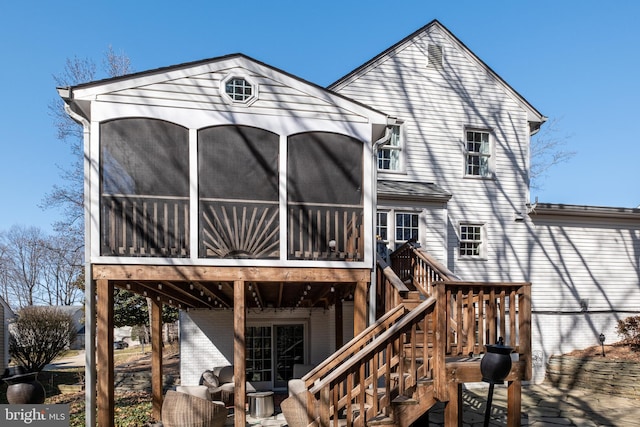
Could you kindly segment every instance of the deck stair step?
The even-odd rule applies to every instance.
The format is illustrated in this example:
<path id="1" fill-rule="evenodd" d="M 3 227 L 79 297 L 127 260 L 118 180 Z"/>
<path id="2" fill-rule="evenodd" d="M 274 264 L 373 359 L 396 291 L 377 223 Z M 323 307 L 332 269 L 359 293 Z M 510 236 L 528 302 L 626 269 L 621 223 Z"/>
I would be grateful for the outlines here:
<path id="1" fill-rule="evenodd" d="M 367 425 L 374 426 L 380 426 L 391 425 L 391 426 L 395 425 L 395 421 L 390 417 L 382 415 L 377 415 L 379 416 L 374 417 L 367 421 Z"/>
<path id="2" fill-rule="evenodd" d="M 395 398 L 394 398 L 392 402 L 397 405 L 415 405 L 419 404 L 419 401 L 411 397 L 400 395 Z"/>

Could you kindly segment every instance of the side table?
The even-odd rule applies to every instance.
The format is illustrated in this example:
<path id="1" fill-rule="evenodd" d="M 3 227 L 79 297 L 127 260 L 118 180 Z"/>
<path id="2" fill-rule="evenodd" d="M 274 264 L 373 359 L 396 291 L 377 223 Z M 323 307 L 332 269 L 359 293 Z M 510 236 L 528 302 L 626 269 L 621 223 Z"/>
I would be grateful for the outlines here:
<path id="1" fill-rule="evenodd" d="M 273 396 L 274 394 L 271 390 L 266 392 L 262 392 L 248 393 L 247 396 L 249 399 L 249 413 L 251 417 L 256 418 L 264 418 L 272 416 L 274 412 L 274 405 Z"/>

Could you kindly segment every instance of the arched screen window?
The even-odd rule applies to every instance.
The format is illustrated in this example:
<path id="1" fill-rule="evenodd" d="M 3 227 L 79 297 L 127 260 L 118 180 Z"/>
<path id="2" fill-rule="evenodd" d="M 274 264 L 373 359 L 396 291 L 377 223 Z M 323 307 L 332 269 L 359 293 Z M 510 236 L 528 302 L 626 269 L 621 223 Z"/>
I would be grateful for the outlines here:
<path id="1" fill-rule="evenodd" d="M 188 129 L 165 121 L 141 118 L 126 118 L 100 123 L 101 218 L 101 254 L 107 256 L 138 256 L 185 257 L 189 255 L 189 174 Z"/>
<path id="2" fill-rule="evenodd" d="M 278 167 L 279 136 L 268 131 L 246 126 L 217 126 L 198 131 L 198 163 L 199 167 L 200 257 L 223 258 L 258 258 L 262 259 L 279 258 Z"/>
<path id="3" fill-rule="evenodd" d="M 291 136 L 288 140 L 288 214 L 289 224 L 288 259 L 299 259 L 362 260 L 364 250 L 362 181 L 363 177 L 363 142 L 344 135 L 322 132 L 313 132 Z"/>

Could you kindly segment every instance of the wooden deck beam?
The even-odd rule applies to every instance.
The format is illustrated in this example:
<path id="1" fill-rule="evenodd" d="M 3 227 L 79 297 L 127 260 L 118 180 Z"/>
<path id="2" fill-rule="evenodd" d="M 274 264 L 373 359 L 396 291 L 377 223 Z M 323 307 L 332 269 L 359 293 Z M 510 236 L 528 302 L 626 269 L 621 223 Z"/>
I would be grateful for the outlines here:
<path id="1" fill-rule="evenodd" d="M 174 265 L 170 266 L 146 265 L 93 265 L 93 279 L 153 281 L 224 281 L 233 282 L 239 280 L 246 282 L 299 282 L 322 283 L 354 283 L 370 281 L 370 270 L 366 268 L 350 269 L 346 268 L 276 267 L 246 267 L 186 266 Z"/>

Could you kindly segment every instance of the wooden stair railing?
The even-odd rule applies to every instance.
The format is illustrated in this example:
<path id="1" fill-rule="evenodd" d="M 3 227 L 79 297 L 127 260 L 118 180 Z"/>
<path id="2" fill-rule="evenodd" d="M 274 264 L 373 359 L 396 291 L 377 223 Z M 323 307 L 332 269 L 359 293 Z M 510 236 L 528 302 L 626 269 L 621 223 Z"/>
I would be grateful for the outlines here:
<path id="1" fill-rule="evenodd" d="M 393 423 L 394 401 L 397 397 L 410 398 L 422 381 L 432 379 L 432 368 L 435 359 L 440 358 L 440 364 L 444 367 L 444 351 L 438 357 L 437 352 L 430 354 L 425 353 L 419 356 L 416 336 L 419 329 L 426 332 L 434 323 L 432 319 L 436 306 L 436 299 L 431 297 L 409 312 L 348 359 L 337 365 L 324 376 L 314 378 L 310 377 L 305 380 L 310 386 L 311 395 L 319 396 L 318 404 L 313 417 L 320 426 L 329 426 L 331 422 L 346 417 L 346 425 L 366 426 L 373 418 L 387 417 Z M 307 402 L 309 408 L 314 408 L 315 402 Z M 433 385 L 428 381 L 428 387 Z"/>
<path id="2" fill-rule="evenodd" d="M 448 402 L 445 407 L 445 425 L 458 425 L 461 416 L 460 395 L 462 383 L 481 381 L 479 354 L 484 353 L 484 345 L 494 343 L 502 336 L 506 344 L 513 347 L 518 355 L 508 376 L 508 418 L 511 425 L 517 425 L 520 418 L 520 381 L 531 379 L 531 287 L 529 283 L 463 282 L 419 248 L 409 244 L 403 250 L 401 272 L 406 280 L 401 280 L 384 260 L 378 259 L 377 292 L 391 309 L 377 321 L 303 378 L 307 389 L 307 407 L 314 426 L 328 426 L 343 422 L 349 427 L 384 424 L 405 427 L 429 410 L 436 401 Z"/>
<path id="3" fill-rule="evenodd" d="M 371 325 L 343 346 L 332 355 L 301 378 L 305 383 L 306 388 L 309 389 L 317 380 L 321 379 L 327 375 L 340 364 L 354 356 L 379 335 L 387 330 L 392 326 L 406 313 L 406 309 L 402 306 L 397 306 L 388 312 L 375 323 Z"/>

